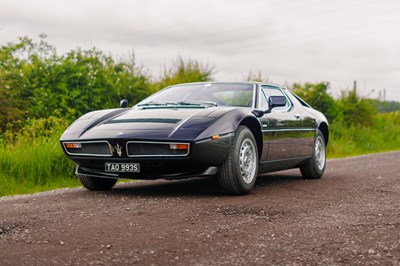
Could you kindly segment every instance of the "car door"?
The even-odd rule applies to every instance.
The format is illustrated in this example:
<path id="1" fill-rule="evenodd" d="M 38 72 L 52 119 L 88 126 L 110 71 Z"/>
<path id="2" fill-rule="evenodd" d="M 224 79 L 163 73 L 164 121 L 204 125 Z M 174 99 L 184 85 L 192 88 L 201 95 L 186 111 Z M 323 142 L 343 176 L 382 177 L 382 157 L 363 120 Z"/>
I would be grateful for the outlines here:
<path id="1" fill-rule="evenodd" d="M 302 123 L 301 136 L 302 134 L 299 152 L 301 157 L 306 157 L 312 155 L 313 151 L 315 136 L 318 125 L 317 121 L 314 115 L 310 111 L 312 108 L 306 103 L 300 99 L 295 95 L 289 92 L 288 91 L 287 95 L 290 99 L 300 115 L 301 115 Z"/>
<path id="2" fill-rule="evenodd" d="M 266 142 L 264 146 L 268 146 L 268 151 L 263 153 L 263 157 L 262 160 L 272 161 L 281 160 L 285 160 L 301 156 L 300 143 L 301 145 L 301 133 L 302 123 L 301 116 L 285 93 L 278 87 L 267 85 L 262 85 L 259 92 L 259 108 L 265 110 L 269 110 L 268 102 L 269 96 L 285 96 L 287 101 L 285 106 L 281 107 L 277 107 L 264 114 L 260 119 L 265 142 Z"/>

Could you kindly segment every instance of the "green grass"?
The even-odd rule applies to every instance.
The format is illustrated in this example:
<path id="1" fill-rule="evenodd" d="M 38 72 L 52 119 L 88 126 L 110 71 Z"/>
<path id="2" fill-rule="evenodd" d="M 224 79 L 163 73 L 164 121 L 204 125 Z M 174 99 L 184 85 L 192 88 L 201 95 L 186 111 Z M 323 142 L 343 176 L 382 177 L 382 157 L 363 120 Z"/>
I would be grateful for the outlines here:
<path id="1" fill-rule="evenodd" d="M 369 127 L 355 126 L 346 126 L 342 123 L 338 123 L 330 125 L 330 138 L 327 149 L 328 158 L 338 158 L 365 154 L 388 151 L 400 150 L 400 112 L 393 112 L 391 113 L 383 113 L 376 115 L 373 122 L 373 126 Z"/>
<path id="2" fill-rule="evenodd" d="M 19 138 L 14 144 L 7 144 L 3 141 L 0 145 L 0 196 L 10 195 L 31 193 L 66 187 L 71 187 L 78 186 L 79 182 L 74 176 L 74 166 L 72 162 L 68 160 L 64 154 L 58 141 L 58 135 L 51 138 Z"/>
<path id="3" fill-rule="evenodd" d="M 0 139 L 0 196 L 32 193 L 67 187 L 76 187 L 80 185 L 79 181 L 74 177 L 74 165 L 64 154 L 58 140 L 65 126 L 53 121 L 48 127 L 45 121 L 40 121 L 34 125 L 30 127 L 22 133 L 10 138 L 6 142 L 6 138 Z M 380 114 L 376 116 L 372 127 L 351 126 L 347 127 L 340 123 L 335 123 L 330 125 L 330 141 L 327 149 L 329 158 L 345 157 L 370 153 L 396 150 L 400 150 L 400 112 Z"/>

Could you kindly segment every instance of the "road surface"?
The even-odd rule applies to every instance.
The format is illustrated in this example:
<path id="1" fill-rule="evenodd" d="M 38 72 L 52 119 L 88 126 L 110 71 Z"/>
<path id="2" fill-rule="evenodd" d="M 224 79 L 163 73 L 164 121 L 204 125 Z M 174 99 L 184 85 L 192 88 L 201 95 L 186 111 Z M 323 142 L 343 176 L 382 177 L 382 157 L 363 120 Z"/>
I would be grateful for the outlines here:
<path id="1" fill-rule="evenodd" d="M 298 170 L 284 171 L 259 177 L 255 188 L 250 195 L 242 196 L 227 196 L 219 194 L 218 186 L 214 179 L 196 179 L 176 181 L 155 181 L 120 183 L 110 192 L 90 192 L 82 188 L 66 189 L 31 195 L 0 198 L 0 265 L 356 265 L 400 265 L 400 151 L 328 161 L 325 175 L 319 180 L 303 180 Z"/>

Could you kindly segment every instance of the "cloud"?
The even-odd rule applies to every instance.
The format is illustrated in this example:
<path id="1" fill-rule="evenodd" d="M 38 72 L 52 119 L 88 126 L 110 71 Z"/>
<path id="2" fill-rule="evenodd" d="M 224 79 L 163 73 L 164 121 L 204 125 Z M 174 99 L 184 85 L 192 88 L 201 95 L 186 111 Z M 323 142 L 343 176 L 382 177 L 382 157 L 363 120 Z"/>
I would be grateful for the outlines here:
<path id="1" fill-rule="evenodd" d="M 354 0 L 322 1 L 307 0 L 297 1 L 251 0 L 235 0 L 171 1 L 153 0 L 140 1 L 118 0 L 114 1 L 96 0 L 79 1 L 39 0 L 34 1 L 22 0 L 0 0 L 0 44 L 16 40 L 17 36 L 27 35 L 32 38 L 43 32 L 47 34 L 49 42 L 56 45 L 58 51 L 64 52 L 77 47 L 89 48 L 93 46 L 118 56 L 124 55 L 134 50 L 139 63 L 155 72 L 159 71 L 162 65 L 170 62 L 178 55 L 187 56 L 216 66 L 216 78 L 226 80 L 241 79 L 250 71 L 261 72 L 277 83 L 330 81 L 337 93 L 340 89 L 351 87 L 354 79 L 358 79 L 366 90 L 386 88 L 388 96 L 400 101 L 400 82 L 397 77 L 399 73 L 398 68 L 400 38 L 398 34 L 400 22 L 399 14 L 400 2 L 388 0 L 382 2 Z"/>

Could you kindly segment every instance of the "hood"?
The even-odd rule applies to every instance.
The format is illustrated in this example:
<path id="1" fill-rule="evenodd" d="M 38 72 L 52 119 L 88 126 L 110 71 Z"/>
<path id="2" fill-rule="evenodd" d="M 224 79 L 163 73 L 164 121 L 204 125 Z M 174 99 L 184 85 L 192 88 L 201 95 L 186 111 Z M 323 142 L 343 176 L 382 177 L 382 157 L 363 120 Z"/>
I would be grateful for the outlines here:
<path id="1" fill-rule="evenodd" d="M 219 116 L 232 108 L 226 107 L 210 107 L 208 108 L 179 108 L 131 109 L 124 109 L 110 110 L 110 112 L 100 111 L 102 115 L 98 115 L 84 116 L 78 120 L 63 134 L 62 139 L 79 139 L 83 140 L 88 139 L 121 138 L 152 139 L 175 139 L 186 140 L 193 139 L 217 119 Z M 226 109 L 225 112 L 220 109 Z"/>

